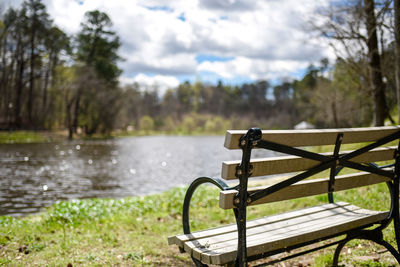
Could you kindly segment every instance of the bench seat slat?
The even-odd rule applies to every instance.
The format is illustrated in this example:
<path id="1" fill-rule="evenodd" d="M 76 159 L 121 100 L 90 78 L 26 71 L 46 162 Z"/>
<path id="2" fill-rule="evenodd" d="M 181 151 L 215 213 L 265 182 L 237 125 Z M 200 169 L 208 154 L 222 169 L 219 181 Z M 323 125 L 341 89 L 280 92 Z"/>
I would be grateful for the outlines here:
<path id="1" fill-rule="evenodd" d="M 257 227 L 255 226 L 262 224 L 272 223 L 297 217 L 311 214 L 320 212 L 323 210 L 334 209 L 339 206 L 344 207 L 350 205 L 350 204 L 343 202 L 338 202 L 334 204 L 329 204 L 322 206 L 316 206 L 303 209 L 282 214 L 274 215 L 253 220 L 249 220 L 247 223 L 247 228 Z M 196 232 L 189 235 L 182 234 L 177 236 L 169 237 L 168 240 L 169 245 L 175 244 L 183 248 L 185 242 L 192 240 L 197 239 L 219 235 L 222 233 L 227 233 L 236 232 L 237 226 L 235 224 L 223 226 Z"/>
<path id="2" fill-rule="evenodd" d="M 306 146 L 330 145 L 335 144 L 337 133 L 344 133 L 342 144 L 356 143 L 376 141 L 377 140 L 400 130 L 400 126 L 387 126 L 385 127 L 350 128 L 335 129 L 295 130 L 263 130 L 262 133 L 263 134 L 262 139 L 285 145 L 297 147 Z M 248 131 L 238 130 L 229 130 L 226 134 L 224 146 L 229 149 L 239 149 L 239 138 L 244 135 Z"/>
<path id="3" fill-rule="evenodd" d="M 253 166 L 253 172 L 250 178 L 253 177 L 295 172 L 307 170 L 319 164 L 321 162 L 294 156 L 282 156 L 278 157 L 272 157 L 256 159 L 252 159 L 250 162 Z M 392 160 L 394 152 L 396 149 L 395 145 L 390 147 L 383 147 L 377 148 L 353 158 L 349 161 L 360 163 L 376 162 L 388 160 Z M 236 169 L 240 163 L 239 159 L 234 161 L 223 161 L 222 166 L 221 177 L 227 180 L 238 179 L 235 175 Z M 350 153 L 352 151 L 342 151 L 341 155 Z M 333 153 L 320 153 L 323 155 L 330 155 Z"/>
<path id="4" fill-rule="evenodd" d="M 274 215 L 253 220 L 249 220 L 247 223 L 247 228 L 251 228 L 261 224 L 273 223 L 279 221 L 285 220 L 297 217 L 311 214 L 321 212 L 322 210 L 333 209 L 337 208 L 339 206 L 344 207 L 350 205 L 350 204 L 343 202 L 338 202 L 334 204 L 329 204 L 322 206 L 316 206 L 303 209 L 282 214 Z M 214 228 L 202 231 L 198 231 L 189 235 L 182 234 L 177 236 L 169 237 L 168 241 L 170 245 L 175 244 L 183 248 L 184 242 L 196 239 L 214 236 L 214 235 L 218 235 L 224 232 L 225 233 L 236 232 L 236 224 L 231 224 L 233 225 L 228 225 Z"/>
<path id="5" fill-rule="evenodd" d="M 248 256 L 255 255 L 262 251 L 270 251 L 308 241 L 343 232 L 363 225 L 370 224 L 381 221 L 387 217 L 388 213 L 365 210 L 353 205 L 343 202 L 332 204 L 327 204 L 302 210 L 289 212 L 259 219 L 248 222 L 247 229 Z M 237 234 L 236 229 L 232 231 L 232 227 L 236 228 L 235 224 L 214 229 L 213 230 L 217 231 L 208 236 L 204 233 L 208 231 L 201 231 L 199 238 L 195 239 L 196 233 L 189 235 L 181 235 L 170 238 L 170 242 L 176 244 L 183 244 L 184 249 L 194 257 L 205 263 L 212 264 L 224 264 L 232 261 L 236 258 L 237 240 Z"/>
<path id="6" fill-rule="evenodd" d="M 261 233 L 268 233 L 269 236 L 275 235 L 279 229 L 288 228 L 291 226 L 295 226 L 297 230 L 304 226 L 303 224 L 310 225 L 310 221 L 317 222 L 322 219 L 330 218 L 331 219 L 335 216 L 339 214 L 342 216 L 349 212 L 354 212 L 361 209 L 359 207 L 355 206 L 348 205 L 343 207 L 339 206 L 333 209 L 326 210 L 322 209 L 318 212 L 310 213 L 306 216 L 296 216 L 288 218 L 282 219 L 272 222 L 267 222 L 257 221 L 257 224 L 252 227 L 247 227 L 247 237 L 250 238 L 258 235 Z M 237 235 L 236 231 L 227 233 L 221 231 L 219 235 L 211 236 L 212 237 L 197 238 L 196 241 L 201 242 L 206 241 L 213 251 L 226 248 L 226 244 L 231 243 L 237 241 Z"/>
<path id="7" fill-rule="evenodd" d="M 248 238 L 248 255 L 251 256 L 264 252 L 287 247 L 341 233 L 342 232 L 362 226 L 375 223 L 384 219 L 388 216 L 387 212 L 371 214 L 361 214 L 361 209 L 359 214 L 355 213 L 354 214 L 348 213 L 341 215 L 337 215 L 314 221 L 309 221 L 309 224 L 295 225 L 292 228 L 286 227 L 279 228 L 277 234 L 271 236 L 271 239 L 266 239 L 270 236 L 265 233 L 261 233 L 253 238 Z M 232 246 L 215 251 L 213 257 L 210 257 L 212 263 L 219 264 L 223 264 L 222 261 L 229 262 L 236 257 L 236 244 L 232 244 Z"/>
<path id="8" fill-rule="evenodd" d="M 256 201 L 249 205 L 255 205 L 264 203 L 268 203 L 304 197 L 327 193 L 328 193 L 328 188 L 329 178 L 320 178 L 311 180 L 301 181 Z M 385 182 L 390 181 L 389 178 L 378 175 L 365 172 L 359 172 L 357 173 L 349 174 L 338 176 L 335 179 L 334 191 L 339 191 Z M 233 200 L 238 191 L 236 190 L 227 190 L 225 191 L 220 191 L 219 206 L 223 209 L 230 209 L 234 207 Z M 251 194 L 266 188 L 261 186 L 248 189 L 249 194 Z"/>
<path id="9" fill-rule="evenodd" d="M 337 232 L 337 229 L 332 229 L 332 227 L 342 227 L 345 223 L 344 230 L 345 232 L 347 227 L 355 227 L 348 224 L 353 223 L 358 226 L 357 223 L 364 225 L 366 217 L 371 220 L 370 214 L 364 214 L 365 210 L 357 209 L 351 211 L 340 213 L 332 213 L 329 215 L 324 214 L 319 217 L 306 218 L 307 221 L 296 220 L 285 225 L 277 225 L 270 230 L 266 227 L 262 227 L 257 233 L 247 236 L 248 254 L 250 256 L 261 253 L 261 251 L 266 252 L 321 238 L 321 234 L 328 236 L 342 232 L 342 231 Z M 233 239 L 223 243 L 210 244 L 210 240 L 200 240 L 209 244 L 208 248 L 201 247 L 196 249 L 201 256 L 202 261 L 208 258 L 211 263 L 219 264 L 218 261 L 230 261 L 231 257 L 236 255 L 237 239 Z"/>

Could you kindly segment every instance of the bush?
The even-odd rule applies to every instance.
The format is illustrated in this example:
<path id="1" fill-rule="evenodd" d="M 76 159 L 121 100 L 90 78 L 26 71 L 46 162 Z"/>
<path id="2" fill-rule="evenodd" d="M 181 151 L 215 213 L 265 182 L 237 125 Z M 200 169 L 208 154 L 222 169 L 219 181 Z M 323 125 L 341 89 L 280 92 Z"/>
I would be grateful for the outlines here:
<path id="1" fill-rule="evenodd" d="M 183 119 L 182 127 L 184 132 L 189 134 L 193 133 L 196 128 L 196 124 L 194 118 L 191 116 L 185 116 L 184 121 Z"/>
<path id="2" fill-rule="evenodd" d="M 142 116 L 140 120 L 140 129 L 146 132 L 148 132 L 154 130 L 154 121 L 150 116 L 144 115 L 146 116 Z"/>

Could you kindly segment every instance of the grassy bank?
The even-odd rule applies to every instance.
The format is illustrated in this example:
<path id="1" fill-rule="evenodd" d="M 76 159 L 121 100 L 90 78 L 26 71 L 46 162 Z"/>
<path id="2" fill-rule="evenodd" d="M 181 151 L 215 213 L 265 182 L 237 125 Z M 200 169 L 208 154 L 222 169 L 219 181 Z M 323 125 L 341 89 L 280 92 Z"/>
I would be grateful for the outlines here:
<path id="1" fill-rule="evenodd" d="M 34 143 L 42 143 L 56 141 L 65 140 L 67 137 L 66 133 L 62 131 L 0 131 L 0 144 L 11 144 Z"/>
<path id="2" fill-rule="evenodd" d="M 0 132 L 0 144 L 4 144 L 25 143 L 37 143 L 46 142 L 47 140 L 44 136 L 36 132 L 30 131 L 3 131 L 5 132 Z"/>
<path id="3" fill-rule="evenodd" d="M 163 193 L 150 196 L 118 199 L 91 199 L 59 202 L 40 214 L 20 218 L 0 217 L 0 266 L 129 266 L 192 266 L 190 258 L 185 254 L 180 254 L 177 248 L 167 245 L 167 237 L 181 232 L 181 211 L 185 188 L 176 188 Z M 234 222 L 232 211 L 224 211 L 218 208 L 218 190 L 205 186 L 196 191 L 192 209 L 194 220 L 191 228 L 196 230 L 211 226 Z M 393 266 L 393 257 L 388 253 L 382 253 L 382 247 L 367 242 L 355 240 L 347 245 L 341 258 L 346 264 L 354 264 L 358 266 Z M 364 207 L 384 211 L 390 201 L 385 184 L 351 191 L 338 195 L 337 200 L 346 200 Z M 328 198 L 325 195 L 251 208 L 250 219 L 261 216 L 326 202 Z M 300 262 L 304 265 L 327 266 L 331 263 L 333 249 L 327 250 L 292 260 L 292 264 Z M 394 245 L 394 236 L 392 228 L 385 231 L 386 238 Z"/>
<path id="4" fill-rule="evenodd" d="M 68 133 L 65 131 L 0 131 L 0 144 L 14 144 L 37 143 L 44 143 L 56 141 L 64 141 L 68 139 Z M 214 132 L 210 131 L 195 131 L 191 132 L 175 131 L 151 131 L 137 130 L 128 132 L 126 131 L 114 131 L 111 135 L 106 135 L 96 134 L 91 136 L 81 135 L 74 135 L 73 138 L 75 140 L 101 140 L 124 137 L 152 136 L 161 135 L 196 136 L 203 136 L 224 135 L 225 131 Z"/>

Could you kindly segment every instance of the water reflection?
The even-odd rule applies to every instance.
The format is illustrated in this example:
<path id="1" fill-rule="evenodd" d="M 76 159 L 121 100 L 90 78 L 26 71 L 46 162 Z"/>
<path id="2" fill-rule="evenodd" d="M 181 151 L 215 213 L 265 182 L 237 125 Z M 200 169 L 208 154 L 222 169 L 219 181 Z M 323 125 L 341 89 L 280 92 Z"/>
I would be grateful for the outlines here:
<path id="1" fill-rule="evenodd" d="M 240 158 L 240 151 L 229 151 L 223 148 L 223 137 L 194 137 L 155 136 L 151 137 L 134 137 L 103 141 L 95 141 L 35 144 L 0 145 L 0 215 L 17 215 L 36 212 L 58 200 L 65 199 L 100 197 L 119 197 L 140 195 L 160 192 L 179 185 L 186 185 L 199 176 L 220 177 L 221 161 Z M 263 153 L 257 150 L 257 154 Z"/>

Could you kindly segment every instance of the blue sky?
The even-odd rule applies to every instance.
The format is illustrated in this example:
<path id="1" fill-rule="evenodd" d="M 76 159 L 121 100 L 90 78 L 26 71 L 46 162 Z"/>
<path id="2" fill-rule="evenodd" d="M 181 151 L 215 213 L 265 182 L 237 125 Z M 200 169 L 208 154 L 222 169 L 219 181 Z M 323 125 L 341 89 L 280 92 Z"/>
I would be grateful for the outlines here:
<path id="1" fill-rule="evenodd" d="M 98 9 L 107 13 L 114 23 L 113 28 L 120 37 L 121 43 L 120 54 L 125 59 L 118 64 L 123 71 L 120 81 L 124 84 L 136 82 L 148 86 L 156 85 L 163 90 L 169 87 L 174 87 L 186 80 L 193 81 L 200 80 L 206 82 L 215 83 L 220 80 L 227 84 L 237 84 L 259 80 L 278 81 L 283 78 L 300 78 L 309 64 L 319 62 L 323 57 L 334 58 L 333 53 L 325 43 L 315 39 L 306 29 L 317 8 L 327 5 L 328 0 L 265 0 L 261 1 L 253 0 L 99 0 L 42 0 L 46 3 L 48 11 L 56 24 L 70 35 L 78 33 L 85 11 Z M 8 1 L 16 6 L 22 0 Z"/>

